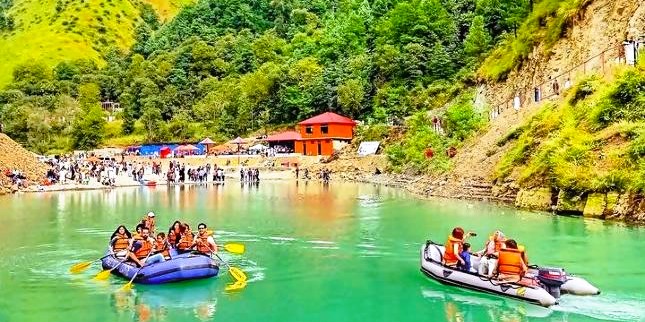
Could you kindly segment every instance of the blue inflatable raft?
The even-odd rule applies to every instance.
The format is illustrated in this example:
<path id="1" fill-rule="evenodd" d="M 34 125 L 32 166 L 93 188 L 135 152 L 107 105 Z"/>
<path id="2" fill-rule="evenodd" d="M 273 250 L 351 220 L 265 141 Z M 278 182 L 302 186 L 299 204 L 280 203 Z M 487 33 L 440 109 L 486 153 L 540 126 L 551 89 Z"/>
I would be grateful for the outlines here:
<path id="1" fill-rule="evenodd" d="M 163 262 L 147 265 L 140 270 L 135 264 L 129 261 L 123 263 L 111 272 L 129 279 L 130 279 L 139 271 L 138 275 L 134 280 L 135 283 L 148 284 L 160 284 L 195 279 L 207 278 L 217 276 L 220 267 L 209 257 L 204 255 L 188 253 L 182 254 L 171 254 L 171 259 Z M 102 265 L 104 269 L 111 269 L 118 265 L 123 260 L 112 256 L 108 256 L 102 260 Z"/>

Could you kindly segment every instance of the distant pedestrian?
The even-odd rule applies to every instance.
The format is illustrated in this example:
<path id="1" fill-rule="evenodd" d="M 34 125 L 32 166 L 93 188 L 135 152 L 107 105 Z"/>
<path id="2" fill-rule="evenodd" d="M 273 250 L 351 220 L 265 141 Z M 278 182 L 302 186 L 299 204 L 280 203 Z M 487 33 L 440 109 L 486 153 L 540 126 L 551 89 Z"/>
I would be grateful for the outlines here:
<path id="1" fill-rule="evenodd" d="M 566 90 L 570 88 L 571 87 L 571 83 L 570 78 L 567 78 L 564 84 L 564 90 Z"/>
<path id="2" fill-rule="evenodd" d="M 557 96 L 558 95 L 560 94 L 560 87 L 558 82 L 555 78 L 552 84 L 553 94 Z"/>

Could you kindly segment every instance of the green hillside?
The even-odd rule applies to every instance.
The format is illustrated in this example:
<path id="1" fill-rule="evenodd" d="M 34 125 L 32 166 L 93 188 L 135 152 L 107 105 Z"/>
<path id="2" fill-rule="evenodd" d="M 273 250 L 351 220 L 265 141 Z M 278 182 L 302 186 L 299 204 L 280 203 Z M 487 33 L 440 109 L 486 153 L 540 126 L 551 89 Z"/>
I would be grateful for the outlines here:
<path id="1" fill-rule="evenodd" d="M 138 25 L 134 7 L 125 2 L 119 4 L 132 9 L 126 24 L 128 32 L 110 34 L 122 38 L 113 42 L 97 30 L 97 21 L 84 25 L 84 39 L 97 39 L 86 43 L 99 51 L 105 46 L 133 43 L 130 51 L 106 56 L 106 64 L 98 68 L 82 60 L 54 67 L 32 64 L 20 67 L 4 93 L 0 92 L 0 115 L 13 138 L 38 151 L 90 148 L 105 142 L 123 142 L 122 136 L 150 141 L 194 139 L 206 135 L 219 139 L 246 134 L 279 124 L 290 124 L 323 111 L 336 111 L 378 127 L 392 121 L 400 122 L 417 113 L 419 135 L 412 133 L 406 141 L 390 150 L 393 163 L 402 170 L 410 165 L 416 170 L 428 168 L 423 147 L 431 142 L 440 147 L 455 145 L 482 126 L 483 120 L 468 102 L 471 92 L 463 90 L 473 85 L 475 71 L 493 46 L 516 28 L 529 12 L 530 0 L 201 0 L 182 9 L 175 18 L 159 27 L 157 22 L 149 19 Z M 93 109 L 100 100 L 119 100 L 123 110 L 118 121 L 104 126 Z M 445 137 L 427 129 L 424 113 L 448 105 Z M 56 115 L 75 111 L 76 126 L 62 126 L 56 122 Z M 88 141 L 81 124 L 94 124 L 90 134 L 100 134 Z M 35 121 L 25 115 L 41 115 L 45 120 Z M 129 38 L 136 23 L 135 40 Z"/>
<path id="2" fill-rule="evenodd" d="M 0 88 L 10 83 L 13 69 L 20 64 L 27 62 L 40 61 L 52 66 L 61 61 L 83 58 L 101 61 L 101 53 L 111 46 L 127 49 L 133 44 L 135 27 L 140 20 L 140 12 L 141 2 L 129 0 L 13 0 L 5 14 L 13 19 L 13 28 L 0 29 Z M 172 17 L 177 11 L 183 0 L 150 0 L 149 4 L 163 17 Z"/>

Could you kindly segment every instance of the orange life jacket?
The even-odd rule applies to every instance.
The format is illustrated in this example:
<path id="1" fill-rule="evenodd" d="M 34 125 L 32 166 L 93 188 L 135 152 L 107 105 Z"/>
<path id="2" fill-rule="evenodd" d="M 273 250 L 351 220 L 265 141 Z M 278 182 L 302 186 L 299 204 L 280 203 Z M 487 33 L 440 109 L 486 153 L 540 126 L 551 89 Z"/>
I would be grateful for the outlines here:
<path id="1" fill-rule="evenodd" d="M 167 248 L 167 243 L 164 241 L 158 242 L 160 241 L 155 241 L 156 245 L 156 250 L 159 254 L 160 253 L 166 258 L 170 256 L 169 253 L 168 246 Z"/>
<path id="2" fill-rule="evenodd" d="M 523 276 L 526 271 L 526 265 L 523 261 L 523 250 L 506 248 L 499 251 L 499 256 L 497 269 L 499 274 L 512 275 L 516 275 Z"/>
<path id="3" fill-rule="evenodd" d="M 444 264 L 449 266 L 457 264 L 459 260 L 458 259 L 457 254 L 454 253 L 454 245 L 457 244 L 458 246 L 458 252 L 461 253 L 463 249 L 463 240 L 455 238 L 450 235 L 445 245 L 444 260 Z"/>
<path id="4" fill-rule="evenodd" d="M 140 236 L 137 236 L 134 240 L 140 243 L 141 247 L 134 252 L 134 254 L 137 258 L 141 259 L 146 258 L 151 251 L 152 251 L 153 245 L 153 244 L 149 239 L 145 240 Z"/>
<path id="5" fill-rule="evenodd" d="M 129 244 L 129 238 L 124 234 L 117 234 L 114 241 L 112 245 L 114 253 L 115 252 L 116 252 L 127 249 L 127 248 Z"/>
<path id="6" fill-rule="evenodd" d="M 213 235 L 212 231 L 207 231 L 204 235 L 198 234 L 196 237 L 198 241 L 196 245 L 196 250 L 201 253 L 207 254 L 211 254 L 213 252 L 217 249 L 213 250 L 211 249 L 208 243 L 208 237 Z"/>
<path id="7" fill-rule="evenodd" d="M 192 232 L 188 229 L 181 237 L 177 245 L 177 249 L 182 250 L 187 250 L 191 249 L 193 242 L 193 237 L 194 239 Z"/>

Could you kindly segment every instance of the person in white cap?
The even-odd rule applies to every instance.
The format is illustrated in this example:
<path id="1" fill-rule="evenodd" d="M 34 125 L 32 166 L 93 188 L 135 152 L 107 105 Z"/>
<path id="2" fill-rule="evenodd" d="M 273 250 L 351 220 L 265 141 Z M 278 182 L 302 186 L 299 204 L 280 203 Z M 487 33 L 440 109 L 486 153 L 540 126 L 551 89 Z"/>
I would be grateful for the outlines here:
<path id="1" fill-rule="evenodd" d="M 150 230 L 151 234 L 154 234 L 155 230 L 155 213 L 151 211 L 147 213 L 147 216 L 142 219 L 142 223 Z"/>
<path id="2" fill-rule="evenodd" d="M 497 267 L 498 260 L 499 256 L 499 250 L 505 248 L 505 243 L 506 239 L 504 235 L 501 231 L 497 230 L 492 236 L 490 236 L 485 245 L 484 249 L 476 253 L 477 256 L 481 256 L 481 258 L 478 269 L 478 274 L 486 276 L 491 277 L 494 273 Z"/>

